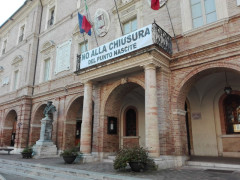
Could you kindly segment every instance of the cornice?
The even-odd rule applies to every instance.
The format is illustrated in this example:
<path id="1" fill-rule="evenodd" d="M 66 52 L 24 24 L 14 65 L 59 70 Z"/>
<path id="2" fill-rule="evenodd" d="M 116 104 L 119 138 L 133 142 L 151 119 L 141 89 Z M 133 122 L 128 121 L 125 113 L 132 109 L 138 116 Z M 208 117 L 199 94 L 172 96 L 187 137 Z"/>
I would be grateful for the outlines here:
<path id="1" fill-rule="evenodd" d="M 39 1 L 37 0 L 33 0 L 31 1 L 27 1 L 27 3 L 20 9 L 15 13 L 17 14 L 13 14 L 13 17 L 9 17 L 9 18 L 13 18 L 13 20 L 9 20 L 4 24 L 3 25 L 0 29 L 0 33 L 1 35 L 0 37 L 4 37 L 7 32 L 9 31 L 16 25 L 29 15 L 29 12 L 36 7 L 39 3 Z"/>
<path id="2" fill-rule="evenodd" d="M 212 42 L 214 43 L 209 43 L 195 48 L 189 49 L 180 53 L 176 54 L 175 54 L 173 59 L 170 63 L 170 68 L 171 70 L 175 70 L 183 68 L 190 66 L 193 66 L 212 61 L 216 61 L 225 58 L 227 58 L 240 55 L 240 34 L 231 37 L 227 37 L 218 41 Z M 191 62 L 188 61 L 190 60 Z"/>
<path id="3" fill-rule="evenodd" d="M 134 4 L 140 1 L 141 0 L 132 0 L 130 1 L 125 3 L 119 2 L 121 3 L 117 4 L 118 8 L 118 11 L 121 11 L 126 9 L 127 8 L 128 8 Z M 115 14 L 117 13 L 115 5 L 114 6 L 112 9 L 112 13 Z"/>

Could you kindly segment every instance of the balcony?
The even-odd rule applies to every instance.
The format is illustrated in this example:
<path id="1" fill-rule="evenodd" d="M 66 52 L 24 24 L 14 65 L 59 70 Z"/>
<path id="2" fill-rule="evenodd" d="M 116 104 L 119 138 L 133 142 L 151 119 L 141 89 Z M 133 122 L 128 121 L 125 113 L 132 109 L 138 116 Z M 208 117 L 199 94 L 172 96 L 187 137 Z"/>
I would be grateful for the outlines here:
<path id="1" fill-rule="evenodd" d="M 131 56 L 135 56 L 142 53 L 146 52 L 151 51 L 151 47 L 154 45 L 160 49 L 160 51 L 170 57 L 172 54 L 172 37 L 167 33 L 160 27 L 155 23 L 152 24 L 137 30 L 133 32 L 123 36 L 110 42 L 88 51 L 77 55 L 76 72 L 74 73 L 79 74 L 80 71 L 89 67 L 95 67 L 101 64 L 106 61 L 111 60 L 114 62 L 121 58 L 117 57 Z"/>
<path id="2" fill-rule="evenodd" d="M 52 18 L 48 20 L 48 27 L 52 26 L 54 23 L 54 18 L 52 16 Z"/>
<path id="3" fill-rule="evenodd" d="M 22 34 L 19 38 L 19 43 L 23 41 L 24 34 Z"/>

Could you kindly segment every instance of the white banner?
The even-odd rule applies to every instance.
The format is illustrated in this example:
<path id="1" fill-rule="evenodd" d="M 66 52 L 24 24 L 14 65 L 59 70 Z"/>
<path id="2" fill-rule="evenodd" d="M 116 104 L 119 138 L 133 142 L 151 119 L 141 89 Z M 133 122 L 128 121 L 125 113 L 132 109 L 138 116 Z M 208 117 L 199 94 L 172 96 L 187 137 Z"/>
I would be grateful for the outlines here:
<path id="1" fill-rule="evenodd" d="M 102 62 L 118 57 L 127 53 L 132 52 L 139 49 L 153 44 L 152 35 L 152 24 L 149 25 L 144 27 L 138 30 L 126 35 L 112 41 L 96 48 L 81 54 L 81 62 L 80 69 L 86 68 L 90 66 L 95 65 Z"/>

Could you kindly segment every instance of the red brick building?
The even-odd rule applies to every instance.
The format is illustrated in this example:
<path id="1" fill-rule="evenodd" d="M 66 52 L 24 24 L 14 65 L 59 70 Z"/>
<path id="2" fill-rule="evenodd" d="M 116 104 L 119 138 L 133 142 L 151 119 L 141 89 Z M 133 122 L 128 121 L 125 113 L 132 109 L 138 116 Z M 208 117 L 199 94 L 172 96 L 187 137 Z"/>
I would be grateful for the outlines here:
<path id="1" fill-rule="evenodd" d="M 136 43 L 136 51 L 133 47 L 133 51 L 126 50 L 118 56 L 108 58 L 97 56 L 94 48 L 101 55 L 101 47 L 109 45 L 106 52 L 110 53 L 111 43 L 123 38 L 119 24 L 116 10 L 113 2 L 91 0 L 87 2 L 95 24 L 98 46 L 93 36 L 86 36 L 86 45 L 77 23 L 77 10 L 75 1 L 64 2 L 43 0 L 41 5 L 40 1 L 27 2 L 31 4 L 35 3 L 39 14 L 36 18 L 40 22 L 35 24 L 40 30 L 35 43 L 37 56 L 32 58 L 23 58 L 15 63 L 28 63 L 27 70 L 21 70 L 22 81 L 29 76 L 30 80 L 28 85 L 12 91 L 3 93 L 0 98 L 0 133 L 1 145 L 13 146 L 11 139 L 15 139 L 14 147 L 19 150 L 27 145 L 34 145 L 39 138 L 41 124 L 40 120 L 44 117 L 42 113 L 48 99 L 56 106 L 57 111 L 54 115 L 53 130 L 52 138 L 59 151 L 80 144 L 82 153 L 101 159 L 116 153 L 120 147 L 127 145 L 138 145 L 147 148 L 159 164 L 168 161 L 167 167 L 182 165 L 189 155 L 202 156 L 217 156 L 239 157 L 240 121 L 240 91 L 239 81 L 240 63 L 239 59 L 240 39 L 240 12 L 237 0 L 207 0 L 181 0 L 177 3 L 169 0 L 157 11 L 153 11 L 146 0 L 126 0 L 118 1 L 119 12 L 124 34 L 129 35 L 136 30 L 138 32 L 143 28 L 152 23 L 154 19 L 159 26 L 156 31 L 151 29 L 153 43 L 142 46 L 145 40 L 142 35 L 137 34 L 140 41 Z M 83 54 L 95 52 L 91 57 L 100 57 L 83 68 Z M 0 77 L 4 78 L 8 57 L 18 49 L 10 51 L 8 56 L 2 55 L 0 61 L 4 62 L 4 70 L 0 72 Z M 8 22 L 0 28 L 1 37 L 8 28 L 13 22 Z M 36 69 L 28 75 L 23 74 L 34 67 L 36 64 Z M 81 4 L 79 8 L 81 14 L 85 9 Z M 64 14 L 60 13 L 61 8 L 65 8 Z M 100 21 L 99 16 L 104 17 L 104 22 Z M 170 43 L 168 39 L 168 33 L 172 37 Z M 82 54 L 81 58 L 77 59 L 77 54 Z M 103 7 L 107 2 L 109 7 Z M 14 16 L 23 10 L 24 6 Z M 7 84 L 0 88 L 7 88 Z M 176 35 L 175 39 L 173 29 Z"/>

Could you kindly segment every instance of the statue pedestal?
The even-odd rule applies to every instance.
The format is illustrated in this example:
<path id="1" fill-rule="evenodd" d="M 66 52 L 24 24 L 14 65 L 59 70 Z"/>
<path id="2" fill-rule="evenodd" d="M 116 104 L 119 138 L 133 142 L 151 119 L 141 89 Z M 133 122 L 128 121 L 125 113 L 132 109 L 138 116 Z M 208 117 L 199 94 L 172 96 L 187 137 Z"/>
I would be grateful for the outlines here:
<path id="1" fill-rule="evenodd" d="M 41 120 L 41 127 L 40 138 L 33 147 L 34 154 L 35 152 L 34 158 L 43 158 L 58 157 L 57 152 L 57 148 L 54 144 L 51 139 L 52 129 L 52 122 L 53 122 L 51 118 L 48 117 L 50 116 L 47 116 Z"/>
<path id="2" fill-rule="evenodd" d="M 33 150 L 35 154 L 34 157 L 34 158 L 38 159 L 39 158 L 47 158 L 58 157 L 57 153 L 57 149 L 56 145 L 54 145 L 52 141 L 51 143 L 45 142 L 47 143 L 42 143 L 41 145 L 37 143 L 35 143 L 37 144 L 33 146 Z"/>

